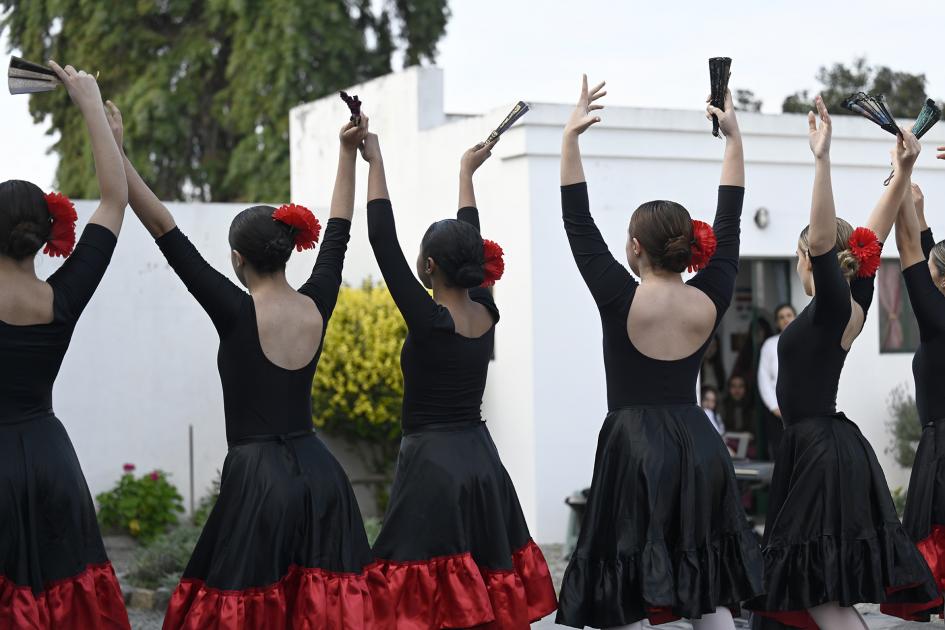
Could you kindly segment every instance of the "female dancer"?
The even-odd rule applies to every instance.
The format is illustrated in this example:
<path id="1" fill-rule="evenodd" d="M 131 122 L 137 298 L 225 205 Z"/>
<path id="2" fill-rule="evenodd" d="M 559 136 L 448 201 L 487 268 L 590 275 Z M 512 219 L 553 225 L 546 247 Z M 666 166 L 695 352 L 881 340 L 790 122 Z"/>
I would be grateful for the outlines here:
<path id="1" fill-rule="evenodd" d="M 220 337 L 218 361 L 223 390 L 227 438 L 230 447 L 224 464 L 219 496 L 169 605 L 163 628 L 276 628 L 301 627 L 373 629 L 392 627 L 393 618 L 384 577 L 373 562 L 358 506 L 344 471 L 312 430 L 311 386 L 329 319 L 336 302 L 353 210 L 356 152 L 367 131 L 367 116 L 362 117 L 360 127 L 351 122 L 342 128 L 338 170 L 326 232 L 310 279 L 296 292 L 285 279 L 285 266 L 292 250 L 312 248 L 321 228 L 311 212 L 299 206 L 256 206 L 242 211 L 231 223 L 229 235 L 234 270 L 249 295 L 211 267 L 176 226 L 173 218 L 125 157 L 131 206 L 189 291 L 209 315 Z M 110 109 L 121 145 L 120 113 L 110 105 Z"/>
<path id="2" fill-rule="evenodd" d="M 896 225 L 896 238 L 903 276 L 920 332 L 920 343 L 913 360 L 918 416 L 923 428 L 911 474 L 902 525 L 926 560 L 940 590 L 945 590 L 945 458 L 945 395 L 941 392 L 940 380 L 945 364 L 945 241 L 935 244 L 924 215 L 924 198 L 919 187 L 912 183 L 912 190 L 904 195 Z M 883 612 L 900 616 L 910 612 L 894 604 L 882 605 Z"/>
<path id="3" fill-rule="evenodd" d="M 854 229 L 835 214 L 830 174 L 831 120 L 820 96 L 815 101 L 821 123 L 819 129 L 813 111 L 809 115 L 810 146 L 816 160 L 810 223 L 799 235 L 797 272 L 811 301 L 780 336 L 777 400 L 786 427 L 776 461 L 764 539 L 766 594 L 750 606 L 782 623 L 798 627 L 861 630 L 866 626 L 852 605 L 861 602 L 897 602 L 915 613 L 941 604 L 928 567 L 900 525 L 882 470 L 871 447 L 855 424 L 835 409 L 840 373 L 850 347 L 862 329 L 871 302 L 881 243 L 890 232 L 919 151 L 918 141 L 904 129 L 891 152 L 897 173 L 872 213 L 865 228 Z"/>
<path id="4" fill-rule="evenodd" d="M 640 284 L 614 259 L 591 216 L 578 139 L 595 122 L 604 83 L 589 91 L 585 75 L 579 101 L 566 126 L 562 146 L 561 172 L 563 220 L 574 259 L 601 313 L 609 413 L 601 428 L 590 494 L 578 544 L 563 578 L 557 623 L 573 626 L 641 628 L 640 619 L 661 623 L 681 617 L 692 618 L 695 629 L 735 628 L 730 609 L 762 591 L 762 557 L 742 508 L 728 451 L 695 399 L 697 377 L 704 354 L 733 295 L 738 263 L 740 219 L 744 192 L 743 144 L 729 93 L 724 112 L 709 105 L 707 115 L 716 114 L 726 141 L 714 228 L 693 221 L 684 207 L 668 200 L 643 203 L 631 216 L 626 252 L 630 267 L 641 279 Z M 679 275 L 689 267 L 705 267 L 686 284 Z M 708 236 L 712 228 L 718 243 L 713 256 Z"/>
<path id="5" fill-rule="evenodd" d="M 369 133 L 362 155 L 370 165 L 368 188 L 368 234 L 384 279 L 409 328 L 401 357 L 404 375 L 403 438 L 388 510 L 374 552 L 383 563 L 397 611 L 398 627 L 419 629 L 466 628 L 488 624 L 500 630 L 527 630 L 530 623 L 554 611 L 556 603 L 550 574 L 539 547 L 531 540 L 515 491 L 479 412 L 499 314 L 489 290 L 480 287 L 501 277 L 501 250 L 481 237 L 472 179 L 477 168 L 490 156 L 493 143 L 468 150 L 462 158 L 458 218 L 439 221 L 430 226 L 423 238 L 416 268 L 423 285 L 414 276 L 399 246 L 377 137 Z"/>
<path id="6" fill-rule="evenodd" d="M 69 200 L 58 194 L 45 195 L 37 186 L 23 180 L 0 183 L 0 350 L 0 587 L 0 628 L 129 628 L 121 590 L 104 549 L 91 496 L 70 439 L 52 408 L 52 388 L 77 322 L 103 276 L 117 241 L 128 196 L 121 156 L 110 131 L 96 79 L 84 72 L 50 62 L 87 124 L 102 198 L 76 246 L 75 241 L 76 211 Z M 44 283 L 35 276 L 34 256 L 45 245 L 44 253 L 68 258 Z"/>

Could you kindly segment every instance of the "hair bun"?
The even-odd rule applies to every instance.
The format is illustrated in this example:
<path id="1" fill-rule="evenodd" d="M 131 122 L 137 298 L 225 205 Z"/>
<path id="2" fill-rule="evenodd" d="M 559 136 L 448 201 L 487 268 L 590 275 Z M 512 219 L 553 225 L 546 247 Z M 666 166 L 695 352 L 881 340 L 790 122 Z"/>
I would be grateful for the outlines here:
<path id="1" fill-rule="evenodd" d="M 453 278 L 457 285 L 467 289 L 480 286 L 485 281 L 485 272 L 481 264 L 468 262 L 461 265 L 456 271 Z"/>
<path id="2" fill-rule="evenodd" d="M 849 281 L 850 280 L 857 276 L 860 268 L 860 262 L 850 249 L 845 249 L 837 253 L 838 262 L 842 273 L 845 279 Z"/>
<path id="3" fill-rule="evenodd" d="M 6 249 L 11 257 L 18 260 L 34 255 L 45 243 L 49 233 L 49 225 L 43 225 L 30 221 L 21 221 L 14 226 L 10 233 Z"/>
<path id="4" fill-rule="evenodd" d="M 660 266 L 673 272 L 680 273 L 688 267 L 692 256 L 692 239 L 685 234 L 681 234 L 667 239 L 662 255 L 658 258 Z"/>

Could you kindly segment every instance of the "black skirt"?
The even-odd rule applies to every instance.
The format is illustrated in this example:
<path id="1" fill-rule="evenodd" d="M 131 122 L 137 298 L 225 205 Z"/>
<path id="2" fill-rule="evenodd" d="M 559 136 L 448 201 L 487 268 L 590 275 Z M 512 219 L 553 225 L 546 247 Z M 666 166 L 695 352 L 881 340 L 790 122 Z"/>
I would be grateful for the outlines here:
<path id="1" fill-rule="evenodd" d="M 839 414 L 806 419 L 787 426 L 775 465 L 764 542 L 766 595 L 750 603 L 749 607 L 784 624 L 802 628 L 817 628 L 806 609 L 832 601 L 847 607 L 857 603 L 884 603 L 887 611 L 913 619 L 928 619 L 928 613 L 941 607 L 941 599 L 925 561 L 901 525 L 882 470 L 868 441 L 853 422 Z"/>
<path id="2" fill-rule="evenodd" d="M 515 490 L 484 423 L 446 423 L 404 433 L 388 510 L 373 552 L 383 562 L 398 618 L 398 627 L 433 629 L 466 628 L 488 624 L 495 630 L 528 630 L 529 624 L 555 611 L 556 601 L 549 570 L 539 547 L 531 540 Z"/>
<path id="3" fill-rule="evenodd" d="M 313 627 L 363 629 L 393 628 L 393 615 L 386 583 L 372 556 L 354 494 L 342 468 L 316 435 L 310 431 L 284 436 L 259 437 L 231 445 L 223 468 L 219 498 L 210 515 L 183 576 L 170 601 L 163 628 L 208 628 L 221 629 Z"/>
<path id="4" fill-rule="evenodd" d="M 628 407 L 609 413 L 600 432 L 591 489 L 577 546 L 565 573 L 561 590 L 557 623 L 575 627 L 591 626 L 601 628 L 630 624 L 648 617 L 651 623 L 662 623 L 679 618 L 699 618 L 721 606 L 737 609 L 740 602 L 762 593 L 762 558 L 757 539 L 743 511 L 729 453 L 703 410 L 695 405 Z"/>
<path id="5" fill-rule="evenodd" d="M 61 422 L 50 413 L 39 417 L 12 423 L 0 423 L 0 628 L 79 628 L 128 629 L 129 623 L 120 587 L 105 552 L 92 500 L 72 444 Z"/>
<path id="6" fill-rule="evenodd" d="M 903 518 L 903 527 L 925 559 L 940 591 L 945 590 L 945 419 L 924 425 L 912 469 Z M 884 604 L 881 608 L 888 614 L 903 615 L 892 606 Z"/>

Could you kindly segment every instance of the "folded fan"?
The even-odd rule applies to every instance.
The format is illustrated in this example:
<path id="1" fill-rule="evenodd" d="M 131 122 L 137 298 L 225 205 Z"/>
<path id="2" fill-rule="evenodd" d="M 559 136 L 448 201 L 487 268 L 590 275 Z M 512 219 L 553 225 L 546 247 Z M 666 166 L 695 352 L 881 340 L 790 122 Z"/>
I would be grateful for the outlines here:
<path id="1" fill-rule="evenodd" d="M 359 99 L 357 95 L 350 96 L 344 91 L 340 91 L 339 94 L 340 98 L 345 102 L 349 109 L 351 115 L 350 120 L 357 125 L 360 125 L 361 109 L 362 102 Z"/>
<path id="2" fill-rule="evenodd" d="M 941 119 L 942 111 L 932 99 L 927 99 L 912 128 L 912 132 L 917 138 L 921 138 L 927 132 Z"/>
<path id="3" fill-rule="evenodd" d="M 941 119 L 942 111 L 932 99 L 927 99 L 912 128 L 912 132 L 918 140 L 926 133 Z M 884 182 L 884 186 L 888 186 L 895 174 L 895 170 L 893 170 Z"/>
<path id="4" fill-rule="evenodd" d="M 491 132 L 484 144 L 490 143 L 496 140 L 516 122 L 520 118 L 529 111 L 529 105 L 523 101 L 519 101 L 495 130 Z"/>
<path id="5" fill-rule="evenodd" d="M 725 103 L 725 95 L 728 88 L 728 84 L 732 59 L 727 57 L 714 57 L 709 59 L 710 81 L 711 92 L 710 101 L 711 105 L 724 111 Z M 717 116 L 712 115 L 712 134 L 716 137 L 720 137 L 719 122 Z"/>
<path id="6" fill-rule="evenodd" d="M 842 103 L 842 107 L 850 111 L 863 116 L 886 131 L 894 135 L 899 135 L 900 131 L 895 119 L 887 108 L 884 96 L 875 97 L 863 92 L 857 92 L 847 97 Z"/>
<path id="7" fill-rule="evenodd" d="M 8 71 L 8 87 L 11 95 L 47 92 L 55 90 L 61 83 L 55 72 L 48 67 L 25 60 L 12 55 Z"/>

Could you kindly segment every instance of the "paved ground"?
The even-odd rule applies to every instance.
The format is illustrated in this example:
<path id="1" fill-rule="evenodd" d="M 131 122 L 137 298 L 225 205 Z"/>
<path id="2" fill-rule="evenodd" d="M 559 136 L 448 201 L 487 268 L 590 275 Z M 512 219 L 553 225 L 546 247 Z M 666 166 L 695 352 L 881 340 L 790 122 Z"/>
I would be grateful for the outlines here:
<path id="1" fill-rule="evenodd" d="M 929 629 L 942 626 L 941 619 L 933 624 L 905 623 L 898 619 L 889 617 L 873 612 L 869 606 L 861 609 L 870 630 L 916 630 L 922 628 Z M 128 609 L 133 630 L 160 630 L 163 620 L 163 612 Z M 566 565 L 560 545 L 543 545 L 542 548 L 548 562 L 557 589 Z M 126 569 L 130 554 L 120 550 L 116 550 L 109 546 L 109 553 L 117 571 L 122 572 Z M 554 616 L 552 615 L 532 625 L 532 630 L 547 630 L 563 628 L 554 624 Z M 659 630 L 691 630 L 693 626 L 685 621 L 671 624 L 665 624 L 655 627 Z M 748 628 L 747 622 L 739 621 L 739 628 Z M 651 628 L 650 624 L 645 624 L 644 628 Z"/>

